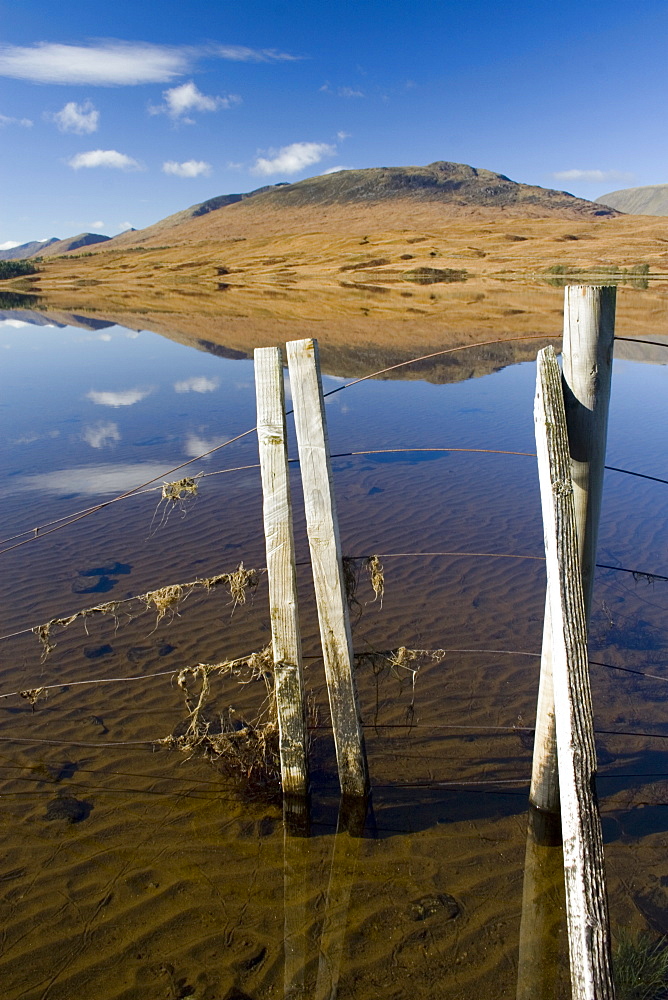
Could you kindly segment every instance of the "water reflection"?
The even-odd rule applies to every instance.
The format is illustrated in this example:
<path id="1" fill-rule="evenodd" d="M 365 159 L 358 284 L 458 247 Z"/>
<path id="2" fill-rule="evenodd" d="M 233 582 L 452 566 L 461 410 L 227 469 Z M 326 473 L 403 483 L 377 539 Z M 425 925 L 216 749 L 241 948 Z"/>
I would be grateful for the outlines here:
<path id="1" fill-rule="evenodd" d="M 94 404 L 113 407 L 130 406 L 142 401 L 154 391 L 154 387 L 146 387 L 115 391 L 103 391 L 91 390 L 86 394 L 86 398 L 90 399 Z"/>
<path id="2" fill-rule="evenodd" d="M 165 465 L 149 463 L 110 463 L 102 465 L 91 465 L 61 469 L 48 472 L 14 476 L 2 488 L 3 495 L 8 496 L 14 493 L 32 492 L 46 494 L 68 496 L 84 495 L 89 496 L 102 496 L 119 493 L 137 486 L 141 483 L 162 477 Z M 92 446 L 98 448 L 103 446 L 99 443 Z M 120 441 L 120 435 L 112 440 Z"/>
<path id="3" fill-rule="evenodd" d="M 32 633 L 5 645 L 3 693 L 54 682 L 133 677 L 133 684 L 65 688 L 34 707 L 19 698 L 0 700 L 0 742 L 2 975 L 5 993 L 61 1000 L 93 995 L 103 1000 L 288 996 L 366 1000 L 389 996 L 470 998 L 555 997 L 564 983 L 560 851 L 524 828 L 538 662 L 522 653 L 539 651 L 544 594 L 541 562 L 469 557 L 466 553 L 541 555 L 543 541 L 532 458 L 457 452 L 457 447 L 533 450 L 533 365 L 516 364 L 542 344 L 479 351 L 456 367 L 422 365 L 413 380 L 367 382 L 333 396 L 328 411 L 334 470 L 344 549 L 350 555 L 387 554 L 384 605 L 363 592 L 354 641 L 358 650 L 454 649 L 438 662 L 424 662 L 411 692 L 393 675 L 358 671 L 376 808 L 361 837 L 350 832 L 331 793 L 335 770 L 308 569 L 298 570 L 313 717 L 314 801 L 310 835 L 293 836 L 275 805 L 241 800 L 204 761 L 149 749 L 184 720 L 173 678 L 184 666 L 263 648 L 269 633 L 265 591 L 234 610 L 219 594 L 191 598 L 172 619 L 93 620 L 58 633 L 58 647 L 45 663 Z M 233 329 L 216 317 L 195 332 L 164 337 L 117 328 L 103 318 L 82 316 L 68 329 L 1 327 L 6 363 L 3 504 L 6 536 L 79 508 L 74 494 L 108 497 L 154 477 L 253 426 L 255 416 L 248 330 Z M 203 478 L 197 508 L 158 524 L 155 493 L 111 506 L 88 520 L 7 555 L 0 587 L 4 634 L 75 611 L 108 591 L 122 599 L 161 585 L 264 564 L 257 469 Z M 600 782 L 613 919 L 617 925 L 665 927 L 668 892 L 663 884 L 666 787 L 662 735 L 668 734 L 663 654 L 668 644 L 666 595 L 660 585 L 601 569 L 592 613 L 597 661 L 654 673 L 654 679 L 592 667 L 597 723 L 606 732 Z M 655 475 L 667 464 L 665 366 L 641 365 L 643 348 L 618 344 L 633 360 L 616 363 L 610 426 L 610 463 Z M 599 543 L 603 562 L 663 573 L 668 497 L 665 486 L 609 474 Z M 382 349 L 331 341 L 332 387 L 351 369 L 363 375 L 413 350 L 408 339 Z M 258 462 L 250 436 L 191 472 L 214 472 Z M 431 447 L 453 450 L 392 456 L 350 455 L 355 449 Z M 252 699 L 251 689 L 232 688 L 231 705 Z M 295 489 L 298 537 L 303 536 L 303 511 Z M 414 699 L 414 719 L 406 725 L 406 707 Z"/>

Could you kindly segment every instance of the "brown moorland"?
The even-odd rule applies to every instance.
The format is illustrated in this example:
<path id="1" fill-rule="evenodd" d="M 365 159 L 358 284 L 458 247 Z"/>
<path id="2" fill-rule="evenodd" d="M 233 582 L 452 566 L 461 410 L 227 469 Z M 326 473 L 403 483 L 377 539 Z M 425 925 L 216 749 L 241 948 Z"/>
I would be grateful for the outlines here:
<path id="1" fill-rule="evenodd" d="M 627 336 L 665 327 L 667 298 L 662 279 L 668 276 L 668 223 L 662 218 L 623 215 L 563 193 L 514 183 L 501 175 L 445 162 L 428 167 L 347 171 L 263 190 L 241 200 L 213 199 L 138 232 L 129 232 L 81 253 L 72 253 L 42 261 L 37 275 L 3 283 L 4 288 L 40 295 L 40 307 L 150 329 L 210 350 L 212 346 L 246 356 L 259 344 L 281 343 L 296 336 L 318 336 L 326 363 L 343 365 L 348 373 L 459 344 L 532 335 L 560 336 L 562 285 L 568 281 L 620 282 L 619 321 Z M 532 355 L 534 347 L 527 343 L 519 351 Z"/>

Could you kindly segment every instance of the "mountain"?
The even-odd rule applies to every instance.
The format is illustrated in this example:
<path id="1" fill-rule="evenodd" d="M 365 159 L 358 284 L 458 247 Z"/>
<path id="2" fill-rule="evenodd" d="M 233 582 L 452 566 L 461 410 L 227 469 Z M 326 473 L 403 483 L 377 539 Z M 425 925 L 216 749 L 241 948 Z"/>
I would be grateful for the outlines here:
<path id="1" fill-rule="evenodd" d="M 441 161 L 425 166 L 416 166 L 346 170 L 310 178 L 291 184 L 276 184 L 243 194 L 224 195 L 190 207 L 136 232 L 119 234 L 105 249 L 223 238 L 243 239 L 250 233 L 308 230 L 324 225 L 327 230 L 345 231 L 351 222 L 366 216 L 377 226 L 407 226 L 417 221 L 438 223 L 445 218 L 480 213 L 501 212 L 509 216 L 530 218 L 557 217 L 583 220 L 614 217 L 618 214 L 614 209 L 581 199 L 565 192 L 514 182 L 504 175 L 462 164 Z"/>
<path id="2" fill-rule="evenodd" d="M 668 184 L 653 185 L 623 189 L 605 194 L 596 199 L 597 203 L 614 208 L 621 212 L 636 215 L 640 214 L 647 215 L 668 216 Z"/>
<path id="3" fill-rule="evenodd" d="M 47 248 L 41 251 L 41 256 L 51 256 L 63 254 L 72 251 L 97 244 L 110 241 L 110 237 L 101 234 L 83 233 L 66 239 L 50 242 Z"/>
<path id="4" fill-rule="evenodd" d="M 54 237 L 45 241 L 34 241 L 6 250 L 0 251 L 0 260 L 11 260 L 26 259 L 38 256 L 51 256 L 63 254 L 80 248 L 111 240 L 108 236 L 90 233 L 84 233 L 62 240 Z"/>
<path id="5" fill-rule="evenodd" d="M 54 237 L 45 241 L 33 241 L 8 249 L 0 250 L 0 260 L 13 260 L 26 259 L 32 256 L 38 255 L 44 252 L 44 250 L 53 244 L 59 242 L 58 238 Z"/>
<path id="6" fill-rule="evenodd" d="M 357 202 L 365 203 L 408 198 L 417 201 L 435 201 L 457 205 L 493 208 L 523 207 L 542 210 L 574 212 L 589 216 L 614 214 L 565 192 L 514 182 L 504 175 L 458 163 L 441 161 L 422 167 L 398 167 L 340 171 L 307 179 L 293 184 L 271 189 L 261 199 L 262 205 L 286 208 L 302 207 L 315 204 L 330 205 Z"/>

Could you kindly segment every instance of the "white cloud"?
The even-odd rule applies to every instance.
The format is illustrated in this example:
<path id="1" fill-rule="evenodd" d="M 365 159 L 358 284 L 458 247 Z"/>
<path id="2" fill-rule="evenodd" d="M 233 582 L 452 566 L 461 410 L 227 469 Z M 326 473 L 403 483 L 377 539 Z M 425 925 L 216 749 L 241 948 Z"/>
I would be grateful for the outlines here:
<path id="1" fill-rule="evenodd" d="M 193 391 L 199 393 L 203 393 L 215 391 L 219 385 L 219 378 L 207 378 L 203 376 L 195 376 L 188 379 L 174 383 L 174 388 L 177 393 L 183 393 Z"/>
<path id="2" fill-rule="evenodd" d="M 26 118 L 17 118 L 0 114 L 0 128 L 9 125 L 18 125 L 24 127 L 33 127 L 33 121 Z"/>
<path id="3" fill-rule="evenodd" d="M 86 427 L 82 433 L 82 440 L 95 449 L 99 449 L 107 446 L 111 446 L 122 439 L 118 426 L 115 422 L 108 422 L 106 423 L 100 423 Z"/>
<path id="4" fill-rule="evenodd" d="M 258 50 L 243 46 L 212 44 L 201 47 L 160 45 L 142 42 L 130 42 L 111 39 L 85 45 L 73 45 L 42 42 L 26 47 L 7 45 L 0 46 L 0 75 L 40 83 L 110 86 L 137 85 L 152 83 L 167 83 L 191 71 L 198 56 L 216 57 L 233 61 L 252 62 L 297 61 L 300 57 L 272 49 Z"/>
<path id="5" fill-rule="evenodd" d="M 351 87 L 346 86 L 342 87 L 339 87 L 337 92 L 339 96 L 346 98 L 361 98 L 365 96 L 364 92 L 360 90 Z"/>
<path id="6" fill-rule="evenodd" d="M 76 154 L 68 162 L 73 169 L 101 167 L 119 169 L 126 171 L 142 169 L 141 164 L 132 158 L 115 150 L 103 150 L 99 149 Z"/>
<path id="7" fill-rule="evenodd" d="M 195 458 L 205 454 L 215 448 L 227 442 L 229 438 L 224 436 L 206 439 L 190 432 L 184 445 L 184 452 L 188 457 Z"/>
<path id="8" fill-rule="evenodd" d="M 184 178 L 193 178 L 199 176 L 208 176 L 211 172 L 211 164 L 204 161 L 189 160 L 181 163 L 174 161 L 167 161 L 163 163 L 162 170 L 164 173 Z"/>
<path id="9" fill-rule="evenodd" d="M 126 221 L 118 224 L 117 229 L 118 232 L 125 232 L 134 228 L 131 223 L 132 222 Z"/>
<path id="10" fill-rule="evenodd" d="M 336 148 L 330 144 L 310 142 L 297 142 L 272 152 L 272 158 L 258 157 L 250 172 L 258 175 L 267 176 L 273 174 L 292 174 L 297 173 L 319 162 L 324 158 L 335 154 Z"/>
<path id="11" fill-rule="evenodd" d="M 104 228 L 104 222 L 101 220 L 98 220 L 94 221 L 90 224 L 92 229 L 100 229 Z"/>
<path id="12" fill-rule="evenodd" d="M 343 141 L 346 139 L 351 137 L 351 133 L 348 133 L 344 131 L 338 131 L 337 133 L 337 137 L 339 141 Z"/>
<path id="13" fill-rule="evenodd" d="M 139 388 L 117 391 L 99 391 L 91 390 L 85 396 L 95 404 L 116 407 L 132 405 L 142 400 L 151 394 L 153 390 L 152 387 L 144 388 Z"/>
<path id="14" fill-rule="evenodd" d="M 170 81 L 188 71 L 194 53 L 189 49 L 140 43 L 109 40 L 93 45 L 68 45 L 42 42 L 30 47 L 22 47 L 7 45 L 0 47 L 0 75 L 40 83 L 98 85 L 102 86 L 131 85 Z"/>
<path id="15" fill-rule="evenodd" d="M 13 319 L 6 319 L 1 321 L 0 322 L 0 326 L 4 326 L 18 329 L 29 326 L 27 322 L 22 321 Z"/>
<path id="16" fill-rule="evenodd" d="M 99 123 L 99 111 L 95 109 L 91 101 L 87 100 L 81 104 L 72 101 L 65 104 L 63 108 L 49 117 L 54 121 L 61 132 L 69 132 L 77 134 L 89 134 L 97 131 Z"/>
<path id="17" fill-rule="evenodd" d="M 15 241 L 6 241 L 0 245 L 0 250 L 6 250 L 11 249 L 22 244 Z"/>
<path id="18" fill-rule="evenodd" d="M 154 114 L 167 113 L 172 119 L 192 124 L 192 119 L 185 117 L 191 111 L 212 112 L 222 109 L 227 109 L 242 102 L 238 95 L 212 96 L 206 95 L 199 90 L 192 80 L 188 82 L 167 90 L 163 92 L 164 104 L 159 106 L 149 105 L 149 113 Z"/>
<path id="19" fill-rule="evenodd" d="M 633 179 L 633 174 L 612 170 L 605 171 L 597 169 L 572 169 L 564 171 L 554 172 L 553 176 L 556 180 L 565 181 L 600 182 L 614 180 L 621 180 L 628 181 Z"/>
<path id="20" fill-rule="evenodd" d="M 327 175 L 346 170 L 350 170 L 355 168 L 345 166 L 334 166 L 324 171 L 323 170 L 323 175 Z"/>

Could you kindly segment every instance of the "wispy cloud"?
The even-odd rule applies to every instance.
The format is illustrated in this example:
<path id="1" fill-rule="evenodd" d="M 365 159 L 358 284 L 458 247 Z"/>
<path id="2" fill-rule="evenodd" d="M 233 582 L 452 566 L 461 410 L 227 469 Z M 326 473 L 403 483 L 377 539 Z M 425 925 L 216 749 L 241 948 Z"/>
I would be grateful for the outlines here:
<path id="1" fill-rule="evenodd" d="M 258 157 L 251 170 L 253 174 L 265 176 L 276 174 L 292 174 L 297 173 L 319 162 L 326 157 L 336 154 L 336 147 L 327 143 L 304 142 L 298 142 L 281 148 L 277 151 L 272 150 L 269 157 Z"/>
<path id="2" fill-rule="evenodd" d="M 114 407 L 129 406 L 141 401 L 151 394 L 153 390 L 152 387 L 144 388 L 137 387 L 133 389 L 116 391 L 101 391 L 91 390 L 85 396 L 95 404 Z"/>
<path id="3" fill-rule="evenodd" d="M 118 169 L 126 171 L 141 170 L 141 164 L 136 160 L 115 150 L 103 150 L 99 149 L 76 154 L 68 162 L 73 169 L 105 167 L 106 168 Z"/>
<path id="4" fill-rule="evenodd" d="M 243 46 L 212 44 L 200 47 L 182 46 L 165 46 L 142 42 L 133 42 L 111 39 L 83 45 L 76 45 L 42 42 L 29 46 L 0 45 L 0 75 L 40 83 L 110 86 L 137 85 L 152 83 L 167 83 L 192 71 L 198 57 L 214 57 L 241 62 L 270 62 L 293 61 L 302 58 L 272 49 L 255 49 Z"/>
<path id="5" fill-rule="evenodd" d="M 84 84 L 104 86 L 134 85 L 169 81 L 188 72 L 193 61 L 193 51 L 185 48 L 155 45 L 147 43 L 110 40 L 90 45 L 73 45 L 41 42 L 29 47 L 5 45 L 0 47 L 0 75 L 40 83 L 67 84 Z"/>
<path id="6" fill-rule="evenodd" d="M 121 440 L 121 436 L 118 426 L 115 422 L 109 422 L 105 423 L 100 423 L 86 427 L 82 433 L 82 440 L 95 449 L 100 449 L 113 444 Z"/>
<path id="7" fill-rule="evenodd" d="M 599 182 L 616 180 L 619 181 L 629 181 L 633 179 L 634 174 L 611 170 L 589 169 L 569 169 L 569 170 L 554 172 L 552 176 L 557 180 L 562 181 L 576 181 L 597 183 Z"/>
<path id="8" fill-rule="evenodd" d="M 177 176 L 183 178 L 194 178 L 200 176 L 208 176 L 211 172 L 211 164 L 204 161 L 197 161 L 193 159 L 185 162 L 167 161 L 162 164 L 162 171 L 167 174 Z"/>
<path id="9" fill-rule="evenodd" d="M 241 103 L 241 99 L 238 95 L 212 96 L 202 93 L 197 87 L 192 80 L 173 88 L 163 91 L 164 105 L 149 105 L 149 113 L 154 114 L 165 113 L 175 120 L 188 124 L 193 124 L 192 118 L 187 117 L 189 112 L 197 111 L 202 112 L 212 112 L 232 107 Z"/>
<path id="10" fill-rule="evenodd" d="M 87 100 L 81 104 L 73 101 L 66 103 L 62 109 L 52 115 L 47 116 L 50 120 L 54 121 L 60 131 L 66 133 L 89 134 L 97 131 L 99 123 L 99 111 L 95 109 L 91 101 Z"/>
<path id="11" fill-rule="evenodd" d="M 202 393 L 215 391 L 219 385 L 219 378 L 208 378 L 204 376 L 193 376 L 193 377 L 174 383 L 174 388 L 177 393 L 193 392 Z"/>
<path id="12" fill-rule="evenodd" d="M 105 228 L 104 227 L 104 221 L 100 220 L 95 220 L 90 224 L 92 229 L 92 230 Z"/>
<path id="13" fill-rule="evenodd" d="M 266 62 L 299 61 L 304 57 L 289 54 L 273 49 L 254 49 L 249 47 L 236 45 L 217 45 L 211 47 L 211 53 L 228 60 L 247 62 Z"/>
<path id="14" fill-rule="evenodd" d="M 325 93 L 334 94 L 344 98 L 362 98 L 366 96 L 364 92 L 358 88 L 349 86 L 341 86 L 334 89 L 328 81 L 320 87 L 318 91 Z"/>
<path id="15" fill-rule="evenodd" d="M 133 228 L 131 222 L 125 221 L 118 224 L 117 229 L 118 232 L 125 232 Z"/>
<path id="16" fill-rule="evenodd" d="M 0 115 L 0 127 L 12 125 L 17 125 L 28 128 L 33 126 L 33 121 L 27 118 L 18 118 L 1 114 Z"/>
<path id="17" fill-rule="evenodd" d="M 334 166 L 327 169 L 327 170 L 323 171 L 323 175 L 328 175 L 333 174 L 337 172 L 354 169 L 354 168 L 348 166 L 338 165 L 339 166 Z"/>
<path id="18" fill-rule="evenodd" d="M 6 241 L 0 245 L 0 250 L 12 249 L 22 244 L 15 241 Z"/>

